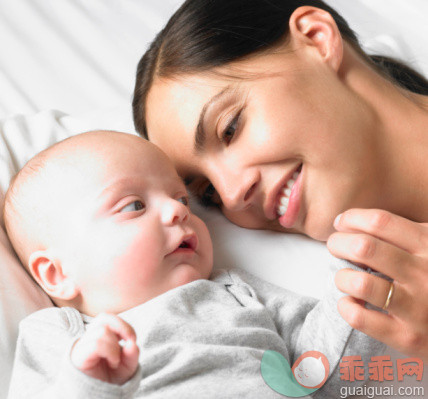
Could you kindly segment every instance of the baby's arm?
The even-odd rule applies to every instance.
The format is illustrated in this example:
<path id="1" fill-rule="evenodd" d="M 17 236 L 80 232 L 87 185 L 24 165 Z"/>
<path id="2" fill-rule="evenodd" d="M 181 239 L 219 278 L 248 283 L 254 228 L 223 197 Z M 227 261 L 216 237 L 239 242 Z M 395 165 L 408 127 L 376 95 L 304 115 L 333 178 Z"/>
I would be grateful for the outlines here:
<path id="1" fill-rule="evenodd" d="M 80 398 L 85 397 L 109 399 L 118 398 L 133 398 L 141 380 L 141 369 L 138 365 L 138 349 L 135 345 L 135 335 L 128 325 L 114 317 L 103 316 L 91 327 L 86 332 L 82 318 L 78 311 L 70 308 L 48 308 L 35 313 L 21 322 L 9 394 L 8 398 Z M 123 348 L 119 347 L 121 354 L 118 367 L 114 369 L 118 353 L 117 346 L 122 337 L 131 342 Z M 119 337 L 114 338 L 110 330 L 119 331 Z M 98 334 L 103 328 L 106 334 Z M 101 380 L 107 375 L 108 382 Z M 112 350 L 112 346 L 117 348 Z"/>

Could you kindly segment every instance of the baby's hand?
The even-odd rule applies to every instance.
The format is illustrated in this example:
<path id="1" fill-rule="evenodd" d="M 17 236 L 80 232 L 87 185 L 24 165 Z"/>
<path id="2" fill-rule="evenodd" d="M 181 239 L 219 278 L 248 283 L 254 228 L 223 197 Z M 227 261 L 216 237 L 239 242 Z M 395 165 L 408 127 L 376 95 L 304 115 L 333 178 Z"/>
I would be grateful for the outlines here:
<path id="1" fill-rule="evenodd" d="M 136 335 L 134 329 L 127 323 L 116 315 L 103 313 L 97 316 L 80 339 L 77 340 L 72 349 L 71 354 L 71 361 L 73 365 L 88 376 L 110 383 L 121 385 L 128 381 L 134 374 L 138 366 L 139 349 L 136 344 Z M 122 339 L 125 345 L 119 344 Z"/>

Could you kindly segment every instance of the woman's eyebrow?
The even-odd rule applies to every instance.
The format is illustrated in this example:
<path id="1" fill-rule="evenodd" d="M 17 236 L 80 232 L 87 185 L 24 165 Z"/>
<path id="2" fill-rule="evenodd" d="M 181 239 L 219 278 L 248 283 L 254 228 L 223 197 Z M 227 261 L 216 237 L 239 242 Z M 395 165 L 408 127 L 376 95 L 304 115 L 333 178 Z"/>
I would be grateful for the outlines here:
<path id="1" fill-rule="evenodd" d="M 201 111 L 198 123 L 194 137 L 194 151 L 197 153 L 201 153 L 205 150 L 206 132 L 204 129 L 204 119 L 206 114 L 210 107 L 212 107 L 215 103 L 219 101 L 223 95 L 230 90 L 230 86 L 227 86 L 221 91 L 212 97 L 204 106 Z"/>

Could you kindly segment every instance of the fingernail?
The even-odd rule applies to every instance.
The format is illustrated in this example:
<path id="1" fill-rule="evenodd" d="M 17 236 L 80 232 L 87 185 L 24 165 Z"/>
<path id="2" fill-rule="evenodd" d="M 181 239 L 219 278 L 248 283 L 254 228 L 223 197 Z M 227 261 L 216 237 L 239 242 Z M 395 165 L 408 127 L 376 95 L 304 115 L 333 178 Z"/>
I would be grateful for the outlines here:
<path id="1" fill-rule="evenodd" d="M 335 218 L 334 223 L 334 225 L 336 228 L 342 216 L 342 213 L 340 214 Z"/>

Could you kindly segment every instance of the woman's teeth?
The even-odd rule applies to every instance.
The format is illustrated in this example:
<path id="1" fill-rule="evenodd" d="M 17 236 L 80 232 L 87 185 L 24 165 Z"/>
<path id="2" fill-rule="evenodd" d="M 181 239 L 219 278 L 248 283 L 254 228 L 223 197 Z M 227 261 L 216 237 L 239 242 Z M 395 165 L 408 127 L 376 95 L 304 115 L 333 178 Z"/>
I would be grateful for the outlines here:
<path id="1" fill-rule="evenodd" d="M 295 172 L 292 177 L 293 178 L 289 179 L 285 186 L 282 188 L 278 202 L 277 209 L 277 213 L 279 216 L 283 216 L 286 212 L 289 204 L 289 198 L 291 194 L 292 188 L 299 175 L 299 172 Z"/>

